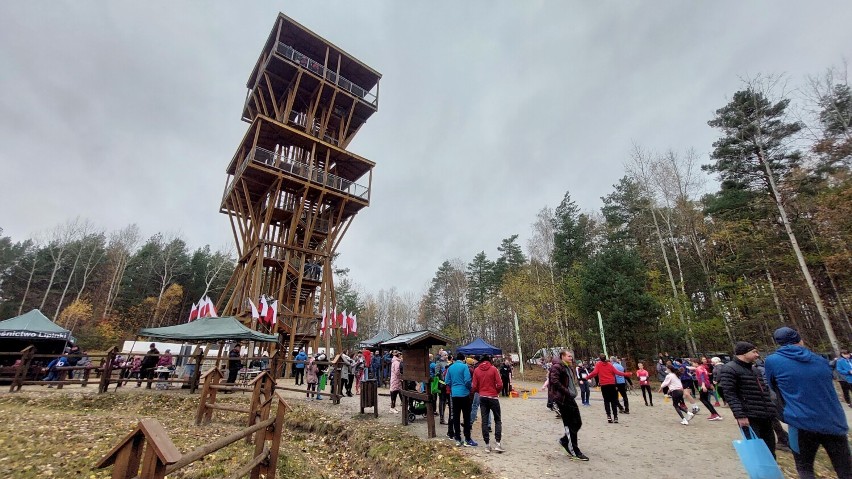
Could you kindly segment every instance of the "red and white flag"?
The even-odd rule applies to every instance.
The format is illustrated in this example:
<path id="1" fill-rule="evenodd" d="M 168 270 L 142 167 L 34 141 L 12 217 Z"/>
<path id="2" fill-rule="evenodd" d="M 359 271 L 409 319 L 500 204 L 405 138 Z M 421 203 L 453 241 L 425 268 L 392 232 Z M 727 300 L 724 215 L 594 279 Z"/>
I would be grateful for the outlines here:
<path id="1" fill-rule="evenodd" d="M 262 295 L 260 299 L 260 305 L 261 305 L 259 313 L 259 323 L 265 323 L 267 314 L 269 307 L 265 295 Z"/>
<path id="2" fill-rule="evenodd" d="M 277 324 L 277 316 L 278 312 L 277 310 L 278 306 L 278 302 L 276 299 L 274 303 L 272 310 L 273 308 L 272 324 L 273 326 Z"/>
<path id="3" fill-rule="evenodd" d="M 327 328 L 327 316 L 325 307 L 323 307 L 322 314 L 322 320 L 320 326 L 320 330 L 321 336 L 324 336 Z"/>
<path id="4" fill-rule="evenodd" d="M 340 315 L 338 319 L 338 326 L 340 330 L 339 332 L 343 335 L 347 335 L 348 323 L 347 318 L 347 313 L 345 309 Z"/>
<path id="5" fill-rule="evenodd" d="M 346 317 L 346 313 L 345 310 L 337 315 L 337 326 L 338 328 L 342 328 L 344 324 L 344 318 Z"/>
<path id="6" fill-rule="evenodd" d="M 204 299 L 205 298 L 201 298 L 198 303 L 198 318 L 202 318 L 207 316 L 207 305 Z"/>
<path id="7" fill-rule="evenodd" d="M 207 307 L 207 315 L 214 318 L 218 317 L 218 316 L 217 312 L 213 303 L 210 299 L 209 296 L 205 296 L 205 299 Z"/>
<path id="8" fill-rule="evenodd" d="M 251 312 L 251 316 L 254 320 L 259 318 L 259 313 L 257 308 L 255 304 L 248 298 L 247 299 L 248 303 L 250 304 Z"/>
<path id="9" fill-rule="evenodd" d="M 190 322 L 198 318 L 199 311 L 198 309 L 198 305 L 194 303 L 193 303 L 189 316 L 188 322 Z"/>
<path id="10" fill-rule="evenodd" d="M 349 315 L 349 334 L 354 335 L 358 334 L 357 333 L 357 315 L 353 313 Z"/>
<path id="11" fill-rule="evenodd" d="M 265 318 L 266 318 L 266 324 L 270 326 L 274 325 L 276 321 L 277 311 L 277 300 L 272 300 L 267 303 L 267 310 Z"/>

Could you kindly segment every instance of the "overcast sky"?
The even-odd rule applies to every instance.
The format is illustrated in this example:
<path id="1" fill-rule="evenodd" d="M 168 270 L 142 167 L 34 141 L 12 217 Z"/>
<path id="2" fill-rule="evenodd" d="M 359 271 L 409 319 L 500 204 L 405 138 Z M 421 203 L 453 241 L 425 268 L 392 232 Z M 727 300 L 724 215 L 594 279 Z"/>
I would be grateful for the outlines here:
<path id="1" fill-rule="evenodd" d="M 759 73 L 786 73 L 794 83 L 852 56 L 852 3 L 847 1 L 583 2 L 554 1 L 306 2 L 91 2 L 2 1 L 0 9 L 0 227 L 17 241 L 79 215 L 111 231 L 136 222 L 145 235 L 180 230 L 192 248 L 208 243 L 214 248 L 234 242 L 228 220 L 218 209 L 226 177 L 225 169 L 248 125 L 240 120 L 247 78 L 280 10 L 382 73 L 379 110 L 361 130 L 349 149 L 376 162 L 371 205 L 356 217 L 343 242 L 340 262 L 367 291 L 393 287 L 419 293 L 445 258 L 469 260 L 482 249 L 493 259 L 501 239 L 517 233 L 524 247 L 537 210 L 557 204 L 568 190 L 583 210 L 597 210 L 620 177 L 633 140 L 654 150 L 695 148 L 705 160 L 717 133 L 705 124 L 738 88 L 742 77 Z"/>

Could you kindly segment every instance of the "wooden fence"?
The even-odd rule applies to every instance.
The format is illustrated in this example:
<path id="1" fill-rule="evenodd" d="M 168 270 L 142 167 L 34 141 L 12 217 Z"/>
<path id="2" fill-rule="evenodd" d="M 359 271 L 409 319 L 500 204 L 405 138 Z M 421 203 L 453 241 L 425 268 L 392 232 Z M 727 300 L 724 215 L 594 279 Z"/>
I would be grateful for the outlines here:
<path id="1" fill-rule="evenodd" d="M 244 429 L 183 454 L 179 452 L 160 423 L 155 419 L 142 419 L 136 428 L 95 465 L 98 469 L 113 466 L 112 479 L 162 479 L 169 474 L 202 459 L 207 455 L 243 439 L 250 444 L 254 435 L 254 457 L 235 471 L 227 478 L 235 479 L 244 477 L 274 479 L 277 473 L 277 467 L 284 416 L 290 408 L 283 399 L 275 395 L 273 390 L 274 382 L 269 375 L 263 374 L 254 379 L 252 403 L 249 409 L 249 425 Z M 216 377 L 222 379 L 218 369 L 213 369 L 205 376 L 205 390 L 212 391 L 215 400 L 215 392 L 230 386 L 213 387 Z M 213 409 L 236 410 L 223 404 L 212 409 L 209 395 L 201 394 L 199 410 L 212 413 Z M 270 417 L 271 407 L 274 397 L 278 397 L 278 408 L 275 417 Z"/>

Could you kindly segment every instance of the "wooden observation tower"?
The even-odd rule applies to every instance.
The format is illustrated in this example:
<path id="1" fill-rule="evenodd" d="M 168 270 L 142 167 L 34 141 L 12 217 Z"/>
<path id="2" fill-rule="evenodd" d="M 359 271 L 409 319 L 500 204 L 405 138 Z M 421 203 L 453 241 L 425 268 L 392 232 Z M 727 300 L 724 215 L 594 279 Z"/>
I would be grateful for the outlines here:
<path id="1" fill-rule="evenodd" d="M 279 334 L 279 343 L 293 347 L 310 343 L 318 346 L 319 324 L 323 307 L 330 311 L 335 303 L 331 259 L 355 215 L 369 204 L 374 163 L 347 150 L 348 145 L 370 116 L 377 111 L 380 74 L 344 51 L 283 14 L 279 14 L 247 83 L 248 90 L 242 117 L 250 125 L 227 169 L 228 176 L 220 209 L 229 216 L 237 245 L 238 263 L 220 301 L 220 312 L 241 318 L 253 328 L 263 330 L 268 327 L 252 321 L 247 298 L 256 303 L 262 294 L 278 300 L 278 321 L 271 332 Z"/>

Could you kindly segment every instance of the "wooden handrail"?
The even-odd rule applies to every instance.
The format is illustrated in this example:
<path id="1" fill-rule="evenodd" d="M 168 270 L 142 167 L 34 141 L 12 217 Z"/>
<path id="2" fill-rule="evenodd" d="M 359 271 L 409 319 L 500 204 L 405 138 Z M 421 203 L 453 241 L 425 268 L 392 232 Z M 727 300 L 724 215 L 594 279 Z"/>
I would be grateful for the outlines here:
<path id="1" fill-rule="evenodd" d="M 284 416 L 290 408 L 283 398 L 279 397 L 278 411 L 275 417 L 267 417 L 246 428 L 181 455 L 160 423 L 155 419 L 141 419 L 136 428 L 94 466 L 98 469 L 113 466 L 112 479 L 164 479 L 166 475 L 170 474 L 244 438 L 250 438 L 255 434 L 255 456 L 246 464 L 237 469 L 229 478 L 237 479 L 248 474 L 258 478 L 262 474 L 269 478 L 275 478 Z M 264 408 L 265 414 L 269 415 L 269 408 Z"/>

